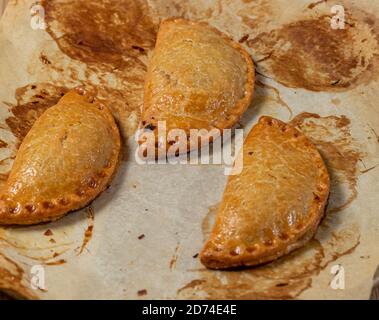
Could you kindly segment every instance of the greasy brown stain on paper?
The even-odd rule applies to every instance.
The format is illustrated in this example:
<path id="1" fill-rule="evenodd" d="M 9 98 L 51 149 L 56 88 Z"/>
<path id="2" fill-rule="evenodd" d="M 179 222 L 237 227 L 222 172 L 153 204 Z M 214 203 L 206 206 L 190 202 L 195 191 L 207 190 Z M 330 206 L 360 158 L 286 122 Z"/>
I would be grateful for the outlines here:
<path id="1" fill-rule="evenodd" d="M 224 1 L 226 0 L 204 1 L 194 1 L 172 0 L 169 1 L 165 0 L 159 0 L 157 1 L 150 1 L 149 3 L 153 6 L 156 11 L 157 15 L 162 18 L 169 18 L 173 17 L 178 18 L 178 17 L 190 20 L 201 21 L 206 21 L 213 18 L 223 14 L 224 12 L 224 6 L 227 5 L 230 0 Z M 257 2 L 260 0 L 254 0 Z"/>
<path id="2" fill-rule="evenodd" d="M 59 99 L 69 90 L 64 87 L 59 87 L 45 83 L 40 84 L 31 84 L 17 89 L 15 93 L 16 104 L 6 103 L 6 104 L 10 109 L 12 115 L 6 119 L 6 123 L 14 135 L 18 140 L 18 147 L 21 143 L 23 139 L 29 131 L 36 120 L 41 116 L 44 111 L 58 103 Z"/>
<path id="3" fill-rule="evenodd" d="M 252 1 L 242 1 L 245 3 L 244 7 L 237 12 L 237 15 L 243 23 L 253 30 L 260 27 L 266 23 L 271 19 L 274 14 L 273 9 L 274 4 L 270 1 L 264 0 L 256 0 Z"/>
<path id="4" fill-rule="evenodd" d="M 93 233 L 94 225 L 94 212 L 92 207 L 90 205 L 87 209 L 88 225 L 84 233 L 83 241 L 78 253 L 78 255 L 82 254 L 83 251 L 87 246 L 92 237 Z"/>
<path id="5" fill-rule="evenodd" d="M 330 196 L 328 206 L 328 212 L 336 212 L 348 206 L 357 196 L 358 163 L 360 159 L 364 157 L 364 153 L 360 151 L 350 132 L 350 120 L 345 116 L 334 116 L 322 117 L 316 114 L 308 113 L 300 113 L 289 123 L 299 129 L 316 145 L 324 160 L 331 178 Z"/>
<path id="6" fill-rule="evenodd" d="M 74 215 L 79 215 L 79 211 L 73 215 L 69 215 L 61 219 L 59 223 L 54 222 L 50 223 L 48 229 L 43 225 L 27 226 L 12 226 L 0 227 L 0 247 L 4 248 L 11 249 L 20 256 L 29 260 L 32 264 L 36 262 L 40 264 L 49 266 L 65 264 L 71 258 L 79 255 L 84 251 L 92 237 L 94 225 L 94 215 L 93 210 L 89 207 L 86 212 L 87 217 L 80 227 L 80 220 L 85 218 L 82 214 L 82 218 Z M 74 226 L 78 225 L 78 232 L 74 231 Z M 82 230 L 84 226 L 84 235 Z M 65 224 L 64 220 L 68 221 Z"/>
<path id="7" fill-rule="evenodd" d="M 102 1 L 92 0 L 80 0 L 78 1 L 43 1 L 42 4 L 45 9 L 47 26 L 47 30 L 63 52 L 73 59 L 79 60 L 86 63 L 104 67 L 106 69 L 121 69 L 125 71 L 132 65 L 141 63 L 139 56 L 155 46 L 156 26 L 150 18 L 146 2 L 142 0 L 106 0 Z"/>
<path id="8" fill-rule="evenodd" d="M 89 89 L 96 90 L 96 96 L 110 108 L 120 127 L 122 136 L 125 139 L 131 136 L 137 128 L 140 118 L 140 112 L 143 102 L 143 89 L 148 57 L 149 52 L 154 48 L 158 24 L 145 0 L 108 0 L 102 1 L 86 0 L 78 1 L 43 1 L 42 3 L 46 11 L 47 31 L 57 44 L 61 52 L 82 65 L 62 66 L 62 57 L 58 54 L 48 59 L 51 64 L 44 66 L 59 73 L 65 82 L 78 82 Z"/>
<path id="9" fill-rule="evenodd" d="M 274 87 L 264 83 L 258 80 L 256 80 L 255 85 L 256 83 L 256 86 L 268 90 L 265 90 L 265 94 L 263 97 L 258 94 L 255 98 L 258 98 L 271 100 L 275 102 L 286 109 L 287 110 L 289 115 L 289 119 L 291 119 L 293 115 L 292 109 L 290 107 L 282 98 L 278 89 Z"/>
<path id="10" fill-rule="evenodd" d="M 25 273 L 23 269 L 17 263 L 7 256 L 4 253 L 0 252 L 0 289 L 5 291 L 9 293 L 10 295 L 21 298 L 33 299 L 37 298 L 23 283 Z"/>
<path id="11" fill-rule="evenodd" d="M 178 290 L 178 294 L 183 291 L 187 290 L 188 289 L 192 289 L 198 287 L 200 285 L 205 283 L 207 281 L 205 280 L 200 279 L 196 279 L 194 280 L 193 280 L 180 289 Z"/>
<path id="12" fill-rule="evenodd" d="M 313 91 L 337 91 L 350 89 L 362 83 L 367 83 L 377 74 L 379 47 L 378 43 L 379 35 L 376 19 L 367 20 L 368 15 L 356 9 L 351 13 L 347 11 L 345 29 L 331 29 L 331 16 L 323 15 L 316 17 L 311 17 L 288 24 L 278 29 L 262 33 L 256 37 L 247 41 L 247 45 L 252 49 L 259 62 L 259 68 L 266 74 L 287 87 L 307 89 Z"/>
<path id="13" fill-rule="evenodd" d="M 203 269 L 198 270 L 199 276 L 178 290 L 177 294 L 179 298 L 195 298 L 204 297 L 208 299 L 292 299 L 297 297 L 305 290 L 311 287 L 312 283 L 312 277 L 317 275 L 332 262 L 344 255 L 351 253 L 359 244 L 360 238 L 358 230 L 354 226 L 334 232 L 328 227 L 321 228 L 319 232 L 322 236 L 323 240 L 318 240 L 317 236 L 313 239 L 305 246 L 279 259 L 265 265 L 248 269 L 233 271 L 220 271 Z M 214 220 L 215 210 L 211 209 L 206 218 L 208 220 Z M 206 235 L 210 233 L 211 229 L 205 231 Z"/>
<path id="14" fill-rule="evenodd" d="M 51 64 L 51 62 L 47 57 L 45 54 L 41 53 L 40 56 L 40 60 L 43 64 L 47 65 Z"/>
<path id="15" fill-rule="evenodd" d="M 321 0 L 317 1 L 308 5 L 308 9 L 312 10 L 313 9 L 317 6 L 323 3 L 325 3 L 329 0 Z"/>
<path id="16" fill-rule="evenodd" d="M 180 243 L 178 243 L 174 251 L 174 253 L 170 261 L 169 266 L 170 270 L 173 270 L 175 268 L 178 257 L 178 252 L 180 248 Z"/>
<path id="17" fill-rule="evenodd" d="M 178 296 L 182 298 L 192 298 L 205 297 L 211 299 L 290 299 L 295 298 L 312 286 L 312 277 L 317 275 L 332 262 L 342 256 L 353 252 L 360 242 L 360 234 L 359 229 L 355 224 L 339 227 L 340 218 L 337 212 L 348 206 L 357 195 L 356 186 L 358 173 L 357 166 L 359 159 L 362 155 L 357 148 L 350 133 L 350 120 L 344 116 L 337 116 L 321 117 L 315 114 L 304 113 L 297 116 L 290 123 L 297 127 L 317 145 L 325 161 L 331 176 L 331 191 L 328 209 L 315 237 L 306 245 L 290 254 L 268 264 L 253 268 L 235 271 L 219 271 L 203 269 L 198 271 L 200 275 L 183 287 L 178 290 Z M 202 227 L 204 241 L 208 238 L 214 223 L 218 205 L 210 207 L 208 213 L 203 220 Z"/>
<path id="18" fill-rule="evenodd" d="M 58 260 L 44 263 L 47 265 L 50 266 L 56 266 L 64 264 L 67 262 L 65 259 L 60 259 Z"/>
<path id="19" fill-rule="evenodd" d="M 6 142 L 0 139 L 0 148 L 6 148 L 8 145 Z"/>
<path id="20" fill-rule="evenodd" d="M 66 242 L 64 238 L 60 239 L 58 234 L 53 243 L 50 238 L 42 234 L 36 232 L 34 235 L 26 234 L 22 234 L 22 230 L 26 227 L 0 227 L 0 246 L 6 248 L 11 248 L 21 256 L 31 260 L 40 264 L 47 264 L 54 263 L 58 257 L 69 251 L 72 243 Z"/>
<path id="21" fill-rule="evenodd" d="M 331 99 L 331 102 L 336 106 L 340 105 L 341 104 L 341 100 L 338 98 L 335 98 Z"/>

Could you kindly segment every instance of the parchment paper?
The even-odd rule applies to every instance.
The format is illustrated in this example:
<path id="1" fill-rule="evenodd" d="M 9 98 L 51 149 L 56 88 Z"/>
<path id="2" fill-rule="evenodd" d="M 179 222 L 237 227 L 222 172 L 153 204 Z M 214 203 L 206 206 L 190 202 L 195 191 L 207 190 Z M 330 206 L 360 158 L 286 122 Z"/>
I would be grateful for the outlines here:
<path id="1" fill-rule="evenodd" d="M 98 89 L 99 94 L 111 107 L 121 127 L 125 145 L 125 158 L 111 187 L 87 208 L 70 214 L 56 222 L 36 226 L 0 228 L 0 288 L 13 295 L 29 298 L 92 299 L 240 298 L 367 299 L 372 283 L 372 277 L 379 262 L 379 216 L 377 207 L 379 187 L 379 112 L 378 101 L 379 3 L 371 1 L 341 1 L 346 11 L 346 29 L 335 31 L 329 26 L 333 1 L 284 1 L 276 0 L 162 1 L 53 1 L 46 13 L 47 30 L 31 28 L 31 7 L 35 1 L 14 0 L 9 3 L 0 23 L 0 171 L 3 184 L 10 169 L 20 141 L 37 117 L 48 107 L 54 104 L 60 93 L 79 84 Z M 324 157 L 332 178 L 332 187 L 327 213 L 315 238 L 304 248 L 271 264 L 243 271 L 226 272 L 206 270 L 200 263 L 197 255 L 209 231 L 227 179 L 223 165 L 139 165 L 135 162 L 133 133 L 136 127 L 142 99 L 143 78 L 149 56 L 154 46 L 154 38 L 160 18 L 182 16 L 190 19 L 207 21 L 244 45 L 252 55 L 257 66 L 256 94 L 252 105 L 239 124 L 246 134 L 261 115 L 270 115 L 296 125 L 315 142 Z M 34 290 L 31 285 L 35 278 L 35 264 L 43 267 L 45 279 L 43 289 Z M 111 41 L 107 50 L 96 50 L 95 46 L 105 41 L 103 34 Z M 83 20 L 80 24 L 80 10 L 75 10 L 78 5 L 83 9 Z"/>

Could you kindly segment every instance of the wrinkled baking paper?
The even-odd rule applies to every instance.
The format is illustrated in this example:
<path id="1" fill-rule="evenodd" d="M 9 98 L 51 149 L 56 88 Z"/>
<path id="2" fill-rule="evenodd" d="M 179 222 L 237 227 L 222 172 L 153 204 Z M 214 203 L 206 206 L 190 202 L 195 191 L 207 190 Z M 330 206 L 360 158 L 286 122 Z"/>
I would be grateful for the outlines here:
<path id="1" fill-rule="evenodd" d="M 49 1 L 39 4 L 32 0 L 9 1 L 0 23 L 0 170 L 1 184 L 5 181 L 20 143 L 36 118 L 68 89 L 81 84 L 98 92 L 98 96 L 110 106 L 120 126 L 125 144 L 124 160 L 111 187 L 87 208 L 70 214 L 56 222 L 27 227 L 0 227 L 0 286 L 5 292 L 18 297 L 41 299 L 101 299 L 232 298 L 249 299 L 368 299 L 373 275 L 379 261 L 379 215 L 378 211 L 379 175 L 379 108 L 377 99 L 379 87 L 379 1 L 291 1 L 257 0 L 181 1 L 177 0 L 63 1 Z M 254 101 L 239 123 L 245 135 L 261 115 L 270 115 L 294 124 L 313 140 L 324 157 L 332 178 L 332 186 L 327 213 L 314 239 L 302 249 L 268 265 L 241 271 L 227 272 L 206 270 L 199 261 L 198 254 L 210 230 L 226 181 L 223 165 L 137 165 L 134 156 L 135 145 L 133 135 L 137 126 L 142 100 L 144 73 L 153 48 L 158 25 L 161 18 L 181 16 L 189 19 L 207 21 L 241 43 L 252 55 L 257 66 L 256 91 Z"/>

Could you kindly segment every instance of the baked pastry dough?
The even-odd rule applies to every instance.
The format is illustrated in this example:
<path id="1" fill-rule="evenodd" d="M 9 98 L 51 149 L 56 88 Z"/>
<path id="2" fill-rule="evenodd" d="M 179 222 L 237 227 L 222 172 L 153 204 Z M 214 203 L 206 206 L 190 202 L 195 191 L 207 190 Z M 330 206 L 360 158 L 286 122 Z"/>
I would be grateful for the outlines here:
<path id="1" fill-rule="evenodd" d="M 268 117 L 262 117 L 249 134 L 238 157 L 243 156 L 242 172 L 238 175 L 230 176 L 218 212 L 214 228 L 200 255 L 202 263 L 209 268 L 228 268 L 242 266 L 252 266 L 271 261 L 292 251 L 302 246 L 312 238 L 323 215 L 329 192 L 329 175 L 322 159 L 315 146 L 301 133 L 296 129 L 278 120 Z"/>
<path id="2" fill-rule="evenodd" d="M 158 121 L 166 121 L 166 128 L 167 132 L 173 129 L 183 129 L 188 135 L 190 129 L 204 129 L 208 130 L 230 128 L 236 123 L 251 103 L 254 89 L 254 65 L 250 56 L 241 46 L 219 31 L 205 23 L 188 21 L 183 19 L 170 19 L 162 22 L 159 30 L 155 49 L 149 64 L 145 82 L 142 122 L 143 127 L 156 131 Z M 162 137 L 156 138 L 161 144 L 156 147 L 161 147 Z M 163 144 L 163 148 L 173 143 Z M 167 140 L 165 135 L 162 140 Z"/>
<path id="3" fill-rule="evenodd" d="M 119 160 L 120 150 L 120 138 L 117 126 L 108 108 L 88 101 L 87 97 L 75 91 L 71 91 L 62 97 L 58 104 L 48 109 L 37 120 L 22 142 L 18 152 L 8 180 L 1 192 L 0 201 L 0 224 L 32 224 L 57 219 L 70 211 L 81 208 L 87 204 L 106 188 L 115 172 Z"/>

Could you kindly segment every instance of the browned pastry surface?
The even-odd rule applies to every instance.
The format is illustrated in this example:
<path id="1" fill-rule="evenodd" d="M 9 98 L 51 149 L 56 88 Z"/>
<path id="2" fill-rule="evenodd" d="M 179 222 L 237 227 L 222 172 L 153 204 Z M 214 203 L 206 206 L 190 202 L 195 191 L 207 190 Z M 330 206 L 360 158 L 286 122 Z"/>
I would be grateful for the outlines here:
<path id="1" fill-rule="evenodd" d="M 45 111 L 35 123 L 23 141 L 18 152 L 8 180 L 1 191 L 0 202 L 0 224 L 32 224 L 56 219 L 73 210 L 79 209 L 87 204 L 106 188 L 115 172 L 119 160 L 120 150 L 120 138 L 117 126 L 108 108 L 89 102 L 87 98 L 75 91 L 70 91 L 54 106 Z"/>
<path id="2" fill-rule="evenodd" d="M 291 126 L 270 117 L 262 117 L 249 134 L 238 157 L 243 156 L 243 169 L 239 175 L 230 176 L 217 216 L 215 225 L 210 238 L 206 243 L 201 253 L 201 262 L 209 268 L 228 268 L 242 266 L 252 266 L 268 262 L 286 254 L 304 245 L 314 234 L 323 215 L 329 192 L 329 175 L 322 159 L 315 146 L 300 132 Z"/>
<path id="3" fill-rule="evenodd" d="M 182 19 L 170 19 L 162 22 L 159 30 L 155 49 L 149 65 L 145 83 L 144 104 L 142 118 L 142 126 L 155 130 L 159 121 L 166 121 L 167 131 L 178 128 L 184 130 L 188 134 L 190 129 L 205 129 L 210 130 L 214 128 L 222 129 L 232 127 L 239 119 L 251 102 L 254 88 L 254 66 L 251 58 L 247 52 L 238 44 L 219 31 L 205 23 L 193 22 Z"/>

